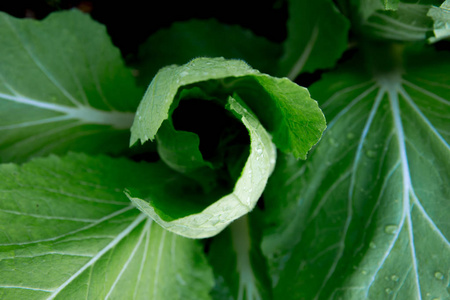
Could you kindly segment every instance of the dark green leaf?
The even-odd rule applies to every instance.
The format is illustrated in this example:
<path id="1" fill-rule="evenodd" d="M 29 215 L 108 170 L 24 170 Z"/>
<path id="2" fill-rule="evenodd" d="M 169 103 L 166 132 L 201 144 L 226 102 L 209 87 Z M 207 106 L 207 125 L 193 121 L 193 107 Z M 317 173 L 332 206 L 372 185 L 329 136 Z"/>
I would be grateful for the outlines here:
<path id="1" fill-rule="evenodd" d="M 288 37 L 284 44 L 284 54 L 280 61 L 279 76 L 286 76 L 293 80 L 301 73 L 306 72 L 312 72 L 318 69 L 328 68 L 333 66 L 347 47 L 348 32 L 350 25 L 348 21 L 337 9 L 332 1 L 328 0 L 304 1 L 295 1 L 289 1 L 289 12 L 290 16 L 287 24 L 288 28 Z"/>
<path id="2" fill-rule="evenodd" d="M 175 23 L 169 28 L 160 30 L 154 34 L 141 46 L 136 67 L 139 71 L 139 82 L 146 87 L 159 69 L 168 65 L 175 64 L 183 64 L 196 57 L 218 57 L 222 56 L 231 59 L 242 59 L 251 65 L 255 68 L 267 73 L 275 73 L 276 63 L 281 53 L 281 46 L 277 44 L 273 43 L 262 37 L 257 36 L 247 29 L 234 25 L 234 26 L 221 23 L 213 19 L 207 20 L 197 20 L 193 19 L 188 21 Z"/>

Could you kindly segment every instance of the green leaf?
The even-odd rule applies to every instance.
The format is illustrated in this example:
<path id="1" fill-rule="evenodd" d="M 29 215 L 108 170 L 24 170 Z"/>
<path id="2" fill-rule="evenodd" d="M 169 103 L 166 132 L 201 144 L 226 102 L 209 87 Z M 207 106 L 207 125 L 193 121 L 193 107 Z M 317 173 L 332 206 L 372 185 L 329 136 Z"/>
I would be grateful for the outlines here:
<path id="1" fill-rule="evenodd" d="M 181 66 L 171 66 L 161 69 L 154 78 L 140 104 L 132 127 L 130 144 L 132 145 L 139 140 L 143 143 L 148 140 L 153 140 L 163 121 L 169 118 L 169 113 L 177 94 L 182 87 L 196 85 L 209 95 L 224 98 L 236 92 L 257 116 L 266 130 L 270 132 L 277 147 L 286 152 L 292 152 L 297 157 L 304 159 L 312 146 L 316 144 L 325 128 L 325 119 L 315 101 L 311 99 L 308 91 L 285 78 L 275 78 L 259 72 L 251 68 L 244 62 L 237 60 L 226 60 L 222 58 L 199 58 Z"/>
<path id="2" fill-rule="evenodd" d="M 62 158 L 54 157 L 36 159 L 19 167 L 12 164 L 0 165 L 0 217 L 2 221 L 0 225 L 0 299 L 107 299 L 209 299 L 208 293 L 213 283 L 211 270 L 208 266 L 200 246 L 195 240 L 189 240 L 166 231 L 131 205 L 123 192 L 124 187 L 150 192 L 178 176 L 160 164 L 139 164 L 123 159 L 113 159 L 106 157 L 90 157 L 83 154 L 71 154 Z"/>
<path id="3" fill-rule="evenodd" d="M 436 42 L 440 40 L 445 39 L 450 37 L 450 0 L 445 0 L 440 7 L 432 6 L 429 11 L 427 15 L 433 19 L 434 23 L 433 30 L 434 36 L 429 39 L 430 42 Z"/>
<path id="4" fill-rule="evenodd" d="M 240 119 L 247 129 L 249 133 L 251 142 L 251 151 L 239 178 L 232 192 L 216 201 L 208 206 L 200 212 L 191 214 L 184 213 L 185 216 L 179 217 L 174 214 L 173 210 L 179 207 L 185 208 L 186 197 L 183 199 L 176 197 L 164 201 L 166 206 L 164 209 L 159 208 L 156 202 L 161 200 L 155 198 L 143 199 L 133 196 L 131 192 L 127 194 L 131 201 L 142 211 L 148 215 L 163 227 L 171 231 L 184 236 L 192 238 L 202 238 L 214 236 L 225 228 L 228 224 L 252 210 L 256 204 L 265 187 L 267 181 L 274 167 L 276 155 L 275 146 L 272 144 L 270 136 L 259 122 L 252 112 L 245 108 L 238 96 L 235 94 L 234 98 L 230 96 L 228 100 L 227 108 Z"/>
<path id="5" fill-rule="evenodd" d="M 289 1 L 289 19 L 287 24 L 288 30 L 288 37 L 284 43 L 284 54 L 280 61 L 278 75 L 285 76 L 293 80 L 301 73 L 306 72 L 312 72 L 318 69 L 328 68 L 333 66 L 347 47 L 347 38 L 350 25 L 348 21 L 337 9 L 332 1 L 328 0 L 319 0 L 315 1 Z"/>
<path id="6" fill-rule="evenodd" d="M 449 298 L 448 288 L 450 264 L 450 228 L 447 220 L 450 189 L 450 135 L 448 131 L 450 115 L 450 83 L 449 79 L 450 55 L 432 53 L 409 57 L 403 72 L 383 73 L 373 77 L 358 69 L 359 61 L 354 61 L 326 76 L 310 88 L 312 95 L 318 99 L 329 121 L 328 128 L 322 140 L 306 162 L 299 162 L 288 156 L 280 156 L 264 196 L 269 223 L 274 225 L 266 232 L 262 247 L 270 260 L 274 284 L 274 297 L 282 299 L 413 299 Z"/>
<path id="7" fill-rule="evenodd" d="M 257 211 L 253 211 L 250 215 L 246 215 L 235 221 L 221 233 L 213 239 L 208 252 L 208 258 L 210 263 L 213 268 L 216 280 L 216 285 L 211 293 L 214 299 L 264 299 L 268 300 L 272 299 L 271 283 L 268 275 L 266 262 L 261 252 L 260 245 L 261 233 L 261 224 L 255 221 L 254 215 Z"/>
<path id="8" fill-rule="evenodd" d="M 88 16 L 76 10 L 54 13 L 42 21 L 14 18 L 0 12 L 0 92 L 0 162 L 23 162 L 31 157 L 53 153 L 66 153 L 69 149 L 94 153 L 103 152 L 115 153 L 125 148 L 129 134 L 127 130 L 131 126 L 141 93 L 135 85 L 133 76 L 125 67 L 119 52 L 112 44 L 104 26 L 95 22 Z"/>
<path id="9" fill-rule="evenodd" d="M 142 85 L 147 86 L 159 69 L 168 65 L 175 64 L 183 64 L 196 57 L 218 57 L 222 56 L 231 59 L 241 59 L 247 62 L 255 68 L 267 73 L 271 73 L 275 72 L 276 61 L 281 56 L 281 49 L 280 45 L 273 43 L 262 37 L 257 36 L 247 29 L 234 25 L 229 25 L 221 23 L 213 19 L 205 20 L 197 20 L 193 19 L 185 22 L 177 22 L 172 24 L 170 28 L 160 30 L 154 34 L 141 46 L 135 67 L 139 70 L 139 75 L 138 80 Z"/>

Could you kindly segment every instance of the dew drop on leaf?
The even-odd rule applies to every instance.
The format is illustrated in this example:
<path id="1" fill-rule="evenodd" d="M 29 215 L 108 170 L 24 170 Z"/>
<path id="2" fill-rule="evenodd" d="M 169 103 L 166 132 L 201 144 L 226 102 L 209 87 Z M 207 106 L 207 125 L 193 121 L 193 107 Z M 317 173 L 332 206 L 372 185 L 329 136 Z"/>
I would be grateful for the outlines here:
<path id="1" fill-rule="evenodd" d="M 386 225 L 384 229 L 385 233 L 390 234 L 395 234 L 397 231 L 397 226 L 395 225 Z"/>
<path id="2" fill-rule="evenodd" d="M 394 274 L 390 277 L 392 279 L 390 280 L 397 282 L 399 280 L 399 276 L 398 276 Z"/>
<path id="3" fill-rule="evenodd" d="M 355 137 L 355 134 L 350 132 L 348 133 L 347 134 L 347 139 L 351 140 L 352 139 Z"/>
<path id="4" fill-rule="evenodd" d="M 377 152 L 373 150 L 368 150 L 366 153 L 367 157 L 371 158 L 375 158 L 377 156 Z"/>
<path id="5" fill-rule="evenodd" d="M 377 247 L 375 243 L 374 242 L 370 242 L 369 245 L 369 246 L 371 249 L 375 249 Z"/>
<path id="6" fill-rule="evenodd" d="M 258 146 L 256 149 L 257 154 L 260 155 L 262 154 L 263 150 L 262 148 Z"/>
<path id="7" fill-rule="evenodd" d="M 439 272 L 435 272 L 434 275 L 434 277 L 439 280 L 443 280 L 444 278 L 444 274 L 438 271 Z"/>
<path id="8" fill-rule="evenodd" d="M 393 292 L 391 288 L 386 288 L 385 290 L 386 294 L 391 294 Z"/>

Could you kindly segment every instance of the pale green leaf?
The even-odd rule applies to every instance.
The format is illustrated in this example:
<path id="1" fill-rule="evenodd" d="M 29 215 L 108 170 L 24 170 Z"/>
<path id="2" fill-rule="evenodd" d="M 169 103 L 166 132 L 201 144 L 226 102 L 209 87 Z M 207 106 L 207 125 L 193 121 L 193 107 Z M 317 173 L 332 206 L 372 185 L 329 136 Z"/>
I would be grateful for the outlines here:
<path id="1" fill-rule="evenodd" d="M 131 126 L 141 93 L 135 85 L 133 76 L 125 67 L 118 49 L 113 46 L 104 26 L 93 21 L 89 16 L 76 10 L 53 13 L 42 21 L 27 19 L 17 19 L 0 12 L 0 92 L 0 161 L 24 161 L 31 157 L 53 153 L 63 153 L 70 149 L 88 152 L 117 152 L 124 149 L 129 135 L 127 131 Z"/>
<path id="2" fill-rule="evenodd" d="M 268 223 L 277 224 L 267 231 L 262 247 L 270 259 L 273 275 L 275 299 L 449 299 L 448 289 L 450 264 L 450 229 L 448 221 L 450 186 L 450 134 L 448 130 L 450 122 L 450 79 L 448 75 L 450 56 L 432 53 L 409 57 L 403 72 L 382 73 L 373 78 L 358 69 L 359 61 L 353 61 L 349 66 L 328 74 L 310 88 L 312 95 L 318 99 L 329 121 L 327 133 L 306 162 L 299 162 L 286 155 L 280 156 L 264 195 Z"/>
<path id="3" fill-rule="evenodd" d="M 440 7 L 432 6 L 428 12 L 428 16 L 432 18 L 434 22 L 434 27 L 433 31 L 435 35 L 428 40 L 431 42 L 435 42 L 440 40 L 445 39 L 450 37 L 450 0 L 445 0 Z"/>
<path id="4" fill-rule="evenodd" d="M 90 157 L 79 154 L 70 154 L 62 159 L 52 156 L 33 160 L 19 167 L 10 163 L 0 166 L 0 220 L 0 298 L 7 299 L 209 299 L 209 291 L 212 286 L 212 274 L 198 242 L 175 235 L 161 228 L 153 221 L 133 207 L 123 192 L 124 187 L 149 192 L 160 188 L 178 176 L 161 164 L 139 164 L 123 159 L 113 159 L 106 157 Z"/>
<path id="5" fill-rule="evenodd" d="M 271 42 L 264 38 L 255 35 L 249 30 L 236 25 L 230 25 L 221 23 L 213 19 L 205 20 L 199 20 L 193 19 L 185 22 L 176 22 L 169 28 L 162 29 L 150 36 L 148 40 L 143 44 L 139 50 L 138 60 L 135 67 L 139 70 L 139 74 L 138 79 L 141 84 L 147 86 L 159 69 L 167 65 L 176 64 L 183 64 L 196 57 L 218 57 L 222 56 L 231 59 L 242 59 L 254 67 L 263 72 L 271 74 L 275 72 L 276 63 L 281 54 L 281 46 Z"/>
<path id="6" fill-rule="evenodd" d="M 139 140 L 143 143 L 148 140 L 153 140 L 163 121 L 169 118 L 169 110 L 178 104 L 175 100 L 180 89 L 194 85 L 199 87 L 207 94 L 224 99 L 235 92 L 239 94 L 247 105 L 253 110 L 264 127 L 273 136 L 273 140 L 277 147 L 286 152 L 292 152 L 297 157 L 305 159 L 308 151 L 320 138 L 325 127 L 325 120 L 315 101 L 311 99 L 308 91 L 285 78 L 275 78 L 259 72 L 251 68 L 241 60 L 228 60 L 221 58 L 199 58 L 181 66 L 170 66 L 160 70 L 151 83 L 139 106 L 131 131 L 130 145 L 134 144 Z"/>
<path id="7" fill-rule="evenodd" d="M 287 24 L 288 32 L 288 37 L 284 43 L 284 53 L 280 61 L 280 66 L 278 71 L 278 75 L 287 77 L 293 80 L 301 73 L 306 72 L 312 72 L 318 69 L 328 68 L 333 66 L 347 47 L 348 32 L 350 26 L 349 22 L 337 9 L 333 1 L 327 0 L 318 0 L 316 1 L 289 1 L 289 19 Z"/>
<path id="8" fill-rule="evenodd" d="M 251 142 L 250 149 L 250 154 L 241 173 L 240 177 L 236 183 L 231 193 L 217 200 L 198 213 L 186 214 L 182 217 L 176 217 L 171 211 L 173 207 L 180 206 L 184 207 L 180 199 L 168 199 L 171 203 L 166 203 L 167 207 L 163 210 L 154 202 L 159 200 L 151 197 L 142 199 L 133 195 L 133 193 L 127 193 L 131 201 L 142 211 L 148 215 L 163 227 L 171 231 L 184 236 L 192 238 L 202 238 L 214 236 L 225 228 L 228 224 L 252 210 L 263 191 L 275 164 L 276 153 L 275 148 L 271 141 L 271 137 L 260 123 L 253 113 L 243 106 L 242 102 L 236 94 L 234 97 L 229 96 L 227 108 L 240 119 L 247 129 L 249 133 Z M 182 199 L 184 203 L 188 199 Z"/>

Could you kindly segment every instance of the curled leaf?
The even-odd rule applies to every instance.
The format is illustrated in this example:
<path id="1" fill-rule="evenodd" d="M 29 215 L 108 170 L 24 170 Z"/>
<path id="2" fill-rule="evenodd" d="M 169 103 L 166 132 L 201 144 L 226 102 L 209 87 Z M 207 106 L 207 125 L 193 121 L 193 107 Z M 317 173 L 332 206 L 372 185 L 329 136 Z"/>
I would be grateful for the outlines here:
<path id="1" fill-rule="evenodd" d="M 127 192 L 128 197 L 142 211 L 149 215 L 164 228 L 181 235 L 193 238 L 209 237 L 218 233 L 230 223 L 253 209 L 262 193 L 276 162 L 276 147 L 299 158 L 305 158 L 310 148 L 319 141 L 325 126 L 325 119 L 316 102 L 310 98 L 308 91 L 285 78 L 274 78 L 251 68 L 244 61 L 219 58 L 198 58 L 182 66 L 169 66 L 159 71 L 151 83 L 138 109 L 131 131 L 131 146 L 139 140 L 143 143 L 156 139 L 160 157 L 169 167 L 185 176 L 186 180 L 173 183 L 179 192 L 174 192 L 173 187 L 167 187 L 165 191 L 144 195 L 137 195 L 132 191 Z"/>

